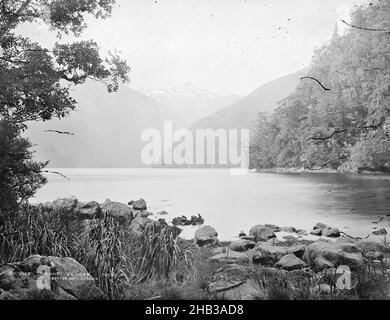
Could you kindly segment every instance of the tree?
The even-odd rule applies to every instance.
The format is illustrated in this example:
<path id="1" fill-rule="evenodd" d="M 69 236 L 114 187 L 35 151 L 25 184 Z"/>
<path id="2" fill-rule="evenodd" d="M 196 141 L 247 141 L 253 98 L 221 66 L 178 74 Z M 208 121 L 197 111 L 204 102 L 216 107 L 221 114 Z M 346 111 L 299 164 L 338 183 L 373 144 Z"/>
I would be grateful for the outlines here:
<path id="1" fill-rule="evenodd" d="M 384 160 L 389 153 L 379 151 L 380 146 L 387 148 L 385 142 L 389 139 L 390 115 L 390 0 L 384 0 L 357 8 L 353 11 L 349 30 L 343 35 L 339 35 L 336 28 L 331 40 L 314 53 L 310 69 L 295 92 L 282 101 L 269 120 L 272 125 L 278 127 L 278 132 L 272 142 L 273 149 L 278 151 L 273 155 L 275 165 L 281 167 L 338 168 L 347 163 L 350 168 L 368 167 L 372 169 L 390 169 L 390 163 Z M 261 117 L 258 122 L 261 127 L 266 128 L 270 126 Z M 260 167 L 268 166 L 269 160 L 265 163 L 260 161 Z M 362 157 L 358 157 L 358 152 L 362 152 Z M 253 141 L 265 141 L 258 138 Z"/>
<path id="2" fill-rule="evenodd" d="M 11 132 L 10 143 L 23 144 L 22 152 L 25 156 L 16 160 L 27 165 L 25 172 L 27 178 L 33 170 L 38 175 L 44 164 L 32 164 L 31 155 L 28 151 L 29 143 L 14 136 L 26 127 L 26 121 L 44 121 L 54 118 L 63 118 L 76 107 L 76 101 L 70 96 L 69 87 L 64 84 L 79 85 L 89 79 L 106 83 L 108 92 L 118 91 L 120 82 L 127 82 L 129 69 L 125 61 L 116 54 L 110 53 L 108 57 L 102 58 L 99 53 L 99 47 L 93 40 L 85 41 L 78 41 L 68 44 L 55 43 L 54 48 L 44 48 L 39 44 L 17 34 L 14 29 L 21 23 L 31 23 L 42 20 L 50 26 L 50 30 L 57 33 L 58 38 L 65 34 L 72 34 L 78 38 L 86 27 L 85 19 L 86 15 L 91 15 L 97 18 L 108 18 L 116 1 L 113 0 L 0 0 L 0 124 L 3 132 Z M 2 158 L 3 163 L 2 170 L 2 177 L 8 181 L 17 179 L 10 167 L 6 167 L 10 162 Z M 20 193 L 8 190 L 15 184 L 10 182 L 1 186 L 1 193 L 16 195 L 17 201 L 26 198 Z M 36 186 L 40 186 L 45 180 L 40 178 Z M 31 196 L 31 192 L 26 193 Z"/>

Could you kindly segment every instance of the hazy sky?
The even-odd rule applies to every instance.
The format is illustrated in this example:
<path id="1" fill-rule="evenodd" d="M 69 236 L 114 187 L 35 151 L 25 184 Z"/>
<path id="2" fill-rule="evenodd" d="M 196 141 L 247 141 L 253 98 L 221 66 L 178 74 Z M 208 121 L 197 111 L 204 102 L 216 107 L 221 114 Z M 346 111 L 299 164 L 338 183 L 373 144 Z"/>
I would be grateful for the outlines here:
<path id="1" fill-rule="evenodd" d="M 93 38 L 99 43 L 103 51 L 117 48 L 127 60 L 132 69 L 130 86 L 135 89 L 154 89 L 180 85 L 190 82 L 206 89 L 223 94 L 234 93 L 245 95 L 263 83 L 278 77 L 298 70 L 308 65 L 315 48 L 330 39 L 336 22 L 341 18 L 347 19 L 352 5 L 367 2 L 363 0 L 169 0 L 119 0 L 111 18 L 105 21 L 90 19 L 88 28 L 82 38 Z M 43 26 L 35 29 L 30 26 L 22 31 L 44 42 L 54 41 Z"/>

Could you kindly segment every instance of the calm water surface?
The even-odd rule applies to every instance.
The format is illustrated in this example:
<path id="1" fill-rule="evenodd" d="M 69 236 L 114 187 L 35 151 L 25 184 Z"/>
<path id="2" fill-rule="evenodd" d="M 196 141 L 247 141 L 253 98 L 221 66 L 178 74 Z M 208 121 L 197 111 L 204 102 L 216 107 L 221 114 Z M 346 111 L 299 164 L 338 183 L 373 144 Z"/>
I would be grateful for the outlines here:
<path id="1" fill-rule="evenodd" d="M 72 180 L 67 180 L 58 175 L 48 174 L 48 184 L 38 192 L 33 202 L 51 201 L 59 197 L 74 195 L 82 201 L 94 200 L 102 202 L 106 199 L 123 202 L 143 198 L 147 201 L 148 209 L 153 212 L 164 210 L 170 213 L 164 217 L 168 221 L 175 216 L 184 214 L 188 216 L 199 213 L 205 218 L 205 223 L 213 226 L 217 229 L 220 239 L 232 239 L 243 229 L 247 233 L 252 225 L 270 223 L 282 226 L 292 226 L 310 231 L 316 222 L 323 222 L 336 227 L 351 235 L 364 236 L 371 232 L 375 226 L 388 228 L 390 224 L 390 201 L 390 175 L 299 174 L 250 173 L 243 175 L 232 175 L 229 170 L 201 169 L 51 169 L 61 172 Z M 196 227 L 188 227 L 183 233 L 187 236 L 192 236 Z M 378 216 L 386 216 L 379 225 L 371 223 L 378 220 Z"/>

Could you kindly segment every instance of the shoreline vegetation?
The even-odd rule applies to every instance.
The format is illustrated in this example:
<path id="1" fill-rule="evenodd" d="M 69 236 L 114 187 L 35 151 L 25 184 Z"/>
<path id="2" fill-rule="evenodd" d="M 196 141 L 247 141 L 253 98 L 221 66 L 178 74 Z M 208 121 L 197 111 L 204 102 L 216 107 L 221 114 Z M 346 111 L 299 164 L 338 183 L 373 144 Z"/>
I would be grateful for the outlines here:
<path id="1" fill-rule="evenodd" d="M 317 169 L 307 168 L 294 168 L 274 167 L 276 168 L 262 169 L 255 169 L 254 173 L 255 172 L 264 173 L 316 173 L 347 174 L 360 174 L 364 175 L 375 174 L 386 174 L 390 173 L 389 171 L 385 170 L 369 170 L 365 169 L 353 170 L 333 169 L 329 168 L 321 168 Z"/>
<path id="2" fill-rule="evenodd" d="M 257 224 L 246 232 L 242 231 L 234 241 L 218 241 L 218 226 L 201 225 L 195 232 L 194 239 L 188 240 L 180 238 L 181 229 L 166 222 L 162 214 L 149 212 L 145 200 L 131 201 L 127 204 L 106 200 L 103 204 L 93 201 L 84 203 L 73 197 L 40 204 L 22 206 L 16 214 L 3 217 L 0 223 L 0 299 L 189 299 L 204 300 L 227 299 L 315 300 L 322 299 L 390 299 L 390 246 L 386 228 L 378 228 L 365 238 L 355 238 L 323 223 L 317 223 L 309 232 L 291 227 Z M 306 238 L 310 232 L 312 239 Z M 42 282 L 44 276 L 49 277 Z"/>

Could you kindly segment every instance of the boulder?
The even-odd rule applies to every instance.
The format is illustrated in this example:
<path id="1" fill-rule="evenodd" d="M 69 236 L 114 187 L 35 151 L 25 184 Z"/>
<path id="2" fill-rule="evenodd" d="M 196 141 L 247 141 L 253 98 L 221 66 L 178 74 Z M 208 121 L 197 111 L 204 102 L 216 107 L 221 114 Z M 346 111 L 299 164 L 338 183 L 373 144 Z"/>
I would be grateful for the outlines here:
<path id="1" fill-rule="evenodd" d="M 293 245 L 293 246 L 287 249 L 287 253 L 292 254 L 293 254 L 299 258 L 301 259 L 303 256 L 305 252 L 307 246 L 303 244 L 296 244 L 298 245 Z"/>
<path id="2" fill-rule="evenodd" d="M 252 241 L 248 240 L 238 239 L 240 240 L 233 241 L 229 246 L 229 247 L 231 250 L 241 252 L 246 251 L 255 247 L 256 243 Z"/>
<path id="3" fill-rule="evenodd" d="M 255 236 L 251 236 L 247 235 L 248 236 L 241 236 L 240 239 L 245 240 L 255 241 L 256 237 Z"/>
<path id="4" fill-rule="evenodd" d="M 305 253 L 303 257 L 304 261 L 310 266 L 314 268 L 318 268 L 321 266 L 318 265 L 319 259 L 316 258 L 321 257 L 320 261 L 328 261 L 336 267 L 340 265 L 348 265 L 352 268 L 357 268 L 361 266 L 363 262 L 363 258 L 361 252 L 357 246 L 353 243 L 318 241 L 307 246 Z"/>
<path id="5" fill-rule="evenodd" d="M 270 244 L 262 243 L 255 247 L 256 250 L 252 258 L 253 263 L 268 266 L 272 266 L 277 262 L 285 255 L 288 253 L 288 248 L 283 246 L 274 246 Z"/>
<path id="6" fill-rule="evenodd" d="M 240 231 L 238 236 L 241 237 L 247 236 L 247 235 L 244 231 Z"/>
<path id="7" fill-rule="evenodd" d="M 317 256 L 314 261 L 314 265 L 316 270 L 323 270 L 327 269 L 334 268 L 334 263 L 328 260 L 322 256 Z"/>
<path id="8" fill-rule="evenodd" d="M 295 233 L 296 231 L 297 230 L 293 227 L 284 227 L 280 228 L 281 231 L 291 233 Z"/>
<path id="9" fill-rule="evenodd" d="M 326 229 L 330 228 L 329 226 L 323 223 L 319 223 L 321 222 L 317 223 L 316 224 L 313 228 L 313 230 L 319 229 L 323 230 L 321 229 Z"/>
<path id="10" fill-rule="evenodd" d="M 247 263 L 250 261 L 249 260 L 248 256 L 244 253 L 239 252 L 231 250 L 228 250 L 224 253 L 217 254 L 209 258 L 209 261 L 215 262 L 228 263 L 235 263 L 239 264 L 243 263 Z"/>
<path id="11" fill-rule="evenodd" d="M 310 233 L 310 234 L 319 236 L 334 237 L 340 237 L 340 231 L 336 228 L 334 228 L 322 223 L 317 223 L 313 228 L 313 229 Z"/>
<path id="12" fill-rule="evenodd" d="M 145 210 L 143 212 L 142 210 L 139 214 L 140 216 L 146 218 L 153 215 L 153 213 L 149 211 Z"/>
<path id="13" fill-rule="evenodd" d="M 276 236 L 273 231 L 273 230 L 265 226 L 261 225 L 257 225 L 253 227 L 250 230 L 249 234 L 255 236 L 255 240 L 258 241 L 266 241 L 272 238 L 276 238 Z"/>
<path id="14" fill-rule="evenodd" d="M 131 208 L 125 204 L 108 200 L 107 200 L 103 203 L 102 208 L 102 212 L 116 219 L 120 222 L 122 223 L 129 222 L 133 219 L 133 216 Z"/>
<path id="15" fill-rule="evenodd" d="M 381 229 L 376 230 L 372 232 L 372 235 L 383 236 L 388 234 L 386 229 L 385 228 L 381 228 Z"/>
<path id="16" fill-rule="evenodd" d="M 321 236 L 322 234 L 322 229 L 315 229 L 311 231 L 310 232 L 311 235 Z"/>
<path id="17" fill-rule="evenodd" d="M 361 250 L 365 252 L 372 251 L 386 253 L 390 253 L 390 246 L 386 244 L 386 237 L 384 236 L 380 236 L 371 234 L 370 236 L 364 239 L 361 239 L 355 242 L 356 246 Z"/>
<path id="18" fill-rule="evenodd" d="M 299 229 L 295 231 L 297 232 L 296 233 L 299 235 L 303 236 L 307 236 L 308 234 L 305 230 Z"/>
<path id="19" fill-rule="evenodd" d="M 69 196 L 71 197 L 56 199 L 52 204 L 52 208 L 56 210 L 61 211 L 68 213 L 73 213 L 78 203 L 78 199 L 74 196 Z"/>
<path id="20" fill-rule="evenodd" d="M 217 238 L 218 234 L 216 230 L 212 227 L 207 225 L 201 227 L 195 231 L 195 240 L 198 245 L 201 246 L 208 244 L 213 246 L 217 244 L 218 243 L 218 239 Z"/>
<path id="21" fill-rule="evenodd" d="M 145 202 L 145 200 L 141 198 L 141 199 L 134 201 L 133 205 L 133 209 L 138 210 L 147 210 L 146 200 Z"/>
<path id="22" fill-rule="evenodd" d="M 278 232 L 281 231 L 280 227 L 276 225 L 272 224 L 265 224 L 264 226 L 270 229 L 274 232 Z"/>
<path id="23" fill-rule="evenodd" d="M 44 295 L 49 298 L 61 300 L 64 299 L 102 299 L 104 296 L 100 289 L 95 286 L 95 280 L 82 265 L 72 258 L 62 258 L 50 256 L 47 257 L 38 255 L 33 255 L 22 261 L 6 265 L 0 268 L 0 289 L 6 292 L 14 299 L 35 299 L 40 296 Z"/>
<path id="24" fill-rule="evenodd" d="M 289 271 L 301 269 L 306 267 L 307 266 L 305 262 L 300 259 L 293 254 L 288 254 L 284 256 L 275 264 L 275 267 Z"/>
<path id="25" fill-rule="evenodd" d="M 80 218 L 85 219 L 90 219 L 102 217 L 101 216 L 102 211 L 99 203 L 95 201 L 89 201 L 91 202 L 84 203 L 78 202 L 77 206 L 75 210 L 76 213 Z"/>
<path id="26" fill-rule="evenodd" d="M 340 233 L 339 229 L 335 228 L 329 228 L 325 229 L 322 229 L 322 235 L 328 237 L 340 237 Z"/>
<path id="27" fill-rule="evenodd" d="M 156 215 L 168 215 L 168 212 L 167 212 L 163 210 L 161 211 L 156 212 Z"/>
<path id="28" fill-rule="evenodd" d="M 230 249 L 227 247 L 214 247 L 216 248 L 211 248 L 210 251 L 210 256 L 216 255 L 218 254 L 227 252 Z"/>

